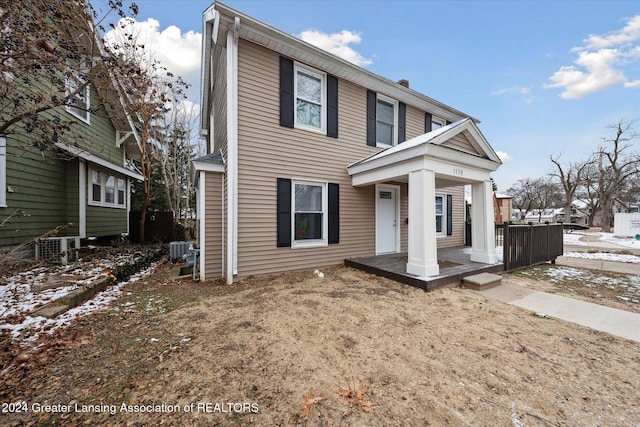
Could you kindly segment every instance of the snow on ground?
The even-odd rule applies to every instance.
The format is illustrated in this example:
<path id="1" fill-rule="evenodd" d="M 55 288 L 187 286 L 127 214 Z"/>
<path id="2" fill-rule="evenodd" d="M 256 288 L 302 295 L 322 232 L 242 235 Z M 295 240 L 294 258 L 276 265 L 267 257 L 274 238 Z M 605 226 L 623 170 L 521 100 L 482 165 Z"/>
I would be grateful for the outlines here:
<path id="1" fill-rule="evenodd" d="M 51 271 L 44 267 L 37 268 L 19 273 L 6 279 L 6 285 L 0 285 L 0 331 L 8 331 L 14 340 L 19 341 L 26 345 L 36 340 L 43 331 L 51 333 L 60 328 L 69 325 L 74 319 L 103 309 L 122 294 L 122 289 L 126 284 L 135 282 L 148 275 L 153 271 L 153 266 L 130 277 L 127 281 L 118 283 L 109 287 L 81 305 L 71 309 L 52 320 L 41 316 L 31 316 L 30 313 L 52 301 L 63 297 L 94 278 L 106 270 L 114 267 L 114 260 L 106 260 L 98 263 L 93 263 L 90 269 L 84 270 L 73 265 L 59 266 Z M 57 274 L 62 277 L 66 275 L 71 277 L 75 275 L 90 276 L 86 279 L 75 281 L 74 285 L 45 290 L 37 293 L 32 291 L 33 287 L 45 282 L 48 275 L 53 273 Z M 115 260 L 116 264 L 121 260 Z"/>
<path id="2" fill-rule="evenodd" d="M 600 241 L 611 243 L 622 246 L 630 248 L 640 249 L 640 240 L 636 240 L 635 238 L 626 238 L 614 237 L 613 233 L 604 233 L 600 233 Z"/>
<path id="3" fill-rule="evenodd" d="M 619 254 L 607 253 L 599 252 L 595 253 L 575 252 L 567 252 L 563 254 L 565 257 L 576 258 L 581 258 L 595 260 L 614 261 L 619 262 L 632 263 L 636 263 L 640 264 L 640 256 L 633 255 Z"/>
<path id="4" fill-rule="evenodd" d="M 588 246 L 588 244 L 590 244 L 579 239 L 584 236 L 584 233 L 576 232 L 574 232 L 570 233 L 564 233 L 563 238 L 564 245 L 583 246 Z"/>

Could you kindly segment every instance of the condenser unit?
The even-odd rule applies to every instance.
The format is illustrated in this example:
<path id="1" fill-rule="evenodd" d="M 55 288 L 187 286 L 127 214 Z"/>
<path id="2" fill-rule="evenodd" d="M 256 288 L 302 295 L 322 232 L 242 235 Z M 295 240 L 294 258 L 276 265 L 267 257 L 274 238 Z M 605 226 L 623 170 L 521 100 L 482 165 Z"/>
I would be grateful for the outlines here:
<path id="1" fill-rule="evenodd" d="M 80 237 L 51 237 L 38 239 L 35 246 L 35 256 L 37 261 L 50 261 L 55 263 L 66 264 L 69 262 L 77 261 L 78 257 L 78 251 L 80 247 Z"/>

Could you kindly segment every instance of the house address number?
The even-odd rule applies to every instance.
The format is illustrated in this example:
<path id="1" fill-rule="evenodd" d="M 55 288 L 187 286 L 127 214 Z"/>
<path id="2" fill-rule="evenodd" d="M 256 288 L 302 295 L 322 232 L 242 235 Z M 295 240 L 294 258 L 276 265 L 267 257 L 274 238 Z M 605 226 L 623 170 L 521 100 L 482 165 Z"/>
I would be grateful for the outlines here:
<path id="1" fill-rule="evenodd" d="M 453 168 L 453 175 L 459 176 L 463 176 L 463 169 L 459 168 Z"/>

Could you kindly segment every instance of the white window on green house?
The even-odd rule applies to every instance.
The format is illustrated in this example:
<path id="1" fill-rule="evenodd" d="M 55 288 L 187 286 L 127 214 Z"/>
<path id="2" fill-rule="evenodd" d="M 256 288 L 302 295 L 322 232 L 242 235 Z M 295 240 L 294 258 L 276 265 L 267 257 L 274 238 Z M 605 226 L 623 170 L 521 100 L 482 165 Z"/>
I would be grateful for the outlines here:
<path id="1" fill-rule="evenodd" d="M 0 136 L 0 207 L 7 207 L 6 193 L 7 189 L 6 162 L 6 139 L 4 136 Z"/>
<path id="2" fill-rule="evenodd" d="M 74 76 L 66 79 L 66 95 L 70 97 L 66 107 L 66 110 L 73 115 L 86 123 L 90 123 L 90 115 L 89 111 L 90 105 L 90 89 L 88 84 L 82 87 L 83 84 L 82 79 L 74 75 Z"/>
<path id="3" fill-rule="evenodd" d="M 125 202 L 126 192 L 125 193 L 126 184 L 125 180 L 122 178 L 118 178 L 117 181 L 117 199 L 118 205 L 124 206 Z"/>
<path id="4" fill-rule="evenodd" d="M 376 138 L 377 146 L 382 147 L 389 147 L 397 144 L 398 105 L 397 101 L 382 96 L 378 94 L 377 98 L 376 113 Z"/>
<path id="5" fill-rule="evenodd" d="M 92 181 L 92 196 L 91 201 L 93 202 L 102 203 L 102 173 L 98 171 L 93 170 L 91 171 Z"/>
<path id="6" fill-rule="evenodd" d="M 294 245 L 299 244 L 326 244 L 327 240 L 326 232 L 327 228 L 327 187 L 326 183 L 322 183 L 299 181 L 293 181 L 293 207 Z"/>
<path id="7" fill-rule="evenodd" d="M 94 206 L 126 208 L 126 182 L 124 178 L 115 176 L 103 171 L 99 171 L 94 169 L 90 169 L 91 183 L 91 196 L 89 204 Z"/>
<path id="8" fill-rule="evenodd" d="M 326 132 L 326 75 L 298 64 L 295 64 L 295 98 L 296 102 L 295 123 L 296 127 L 322 132 Z"/>

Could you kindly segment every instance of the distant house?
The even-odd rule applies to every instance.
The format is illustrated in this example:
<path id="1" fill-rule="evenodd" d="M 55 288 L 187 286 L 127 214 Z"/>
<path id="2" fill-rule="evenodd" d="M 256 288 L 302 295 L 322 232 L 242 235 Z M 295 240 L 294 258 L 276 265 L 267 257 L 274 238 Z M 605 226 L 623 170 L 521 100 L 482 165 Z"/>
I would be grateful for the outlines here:
<path id="1" fill-rule="evenodd" d="M 478 127 L 478 121 L 456 109 L 410 89 L 408 81 L 395 82 L 375 74 L 218 2 L 204 12 L 201 123 L 209 154 L 193 162 L 198 178 L 199 234 L 202 280 L 223 277 L 228 283 L 245 276 L 322 267 L 342 263 L 345 258 L 370 255 L 407 252 L 406 272 L 419 276 L 438 276 L 437 248 L 463 246 L 465 239 L 464 185 L 472 186 L 472 261 L 491 264 L 496 262 L 493 199 L 490 175 L 502 163 Z"/>
<path id="2" fill-rule="evenodd" d="M 56 237 L 74 240 L 89 237 L 105 238 L 118 236 L 129 231 L 130 187 L 133 180 L 143 180 L 142 176 L 130 166 L 131 160 L 140 157 L 139 140 L 131 119 L 124 110 L 118 98 L 114 81 L 107 78 L 92 82 L 74 98 L 72 105 L 59 107 L 59 113 L 76 122 L 48 150 L 40 151 L 27 131 L 0 137 L 0 220 L 16 214 L 0 228 L 0 247 L 10 248 L 49 232 L 57 227 L 65 226 Z M 74 83 L 66 79 L 67 90 L 72 90 Z M 17 78 L 14 84 L 22 84 Z"/>
<path id="3" fill-rule="evenodd" d="M 512 196 L 498 193 L 494 192 L 494 204 L 495 220 L 496 224 L 502 224 L 500 223 L 511 221 L 511 216 L 513 209 Z"/>

